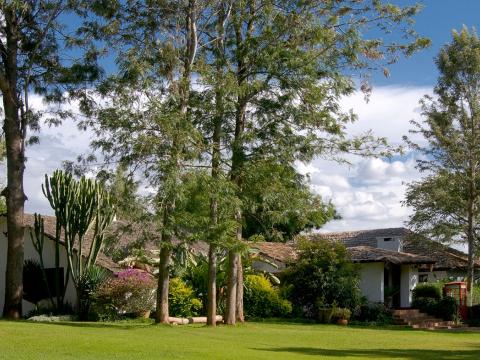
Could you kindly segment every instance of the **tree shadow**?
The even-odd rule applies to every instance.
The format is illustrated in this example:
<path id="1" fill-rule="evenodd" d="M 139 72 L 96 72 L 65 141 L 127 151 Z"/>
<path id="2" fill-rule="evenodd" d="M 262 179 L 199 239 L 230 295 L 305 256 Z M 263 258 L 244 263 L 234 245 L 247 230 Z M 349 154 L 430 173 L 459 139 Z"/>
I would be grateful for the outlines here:
<path id="1" fill-rule="evenodd" d="M 466 350 L 432 350 L 410 349 L 327 349 L 308 347 L 278 347 L 274 348 L 255 348 L 254 350 L 260 351 L 293 353 L 300 355 L 309 355 L 323 357 L 361 357 L 370 359 L 381 358 L 419 360 L 431 359 L 440 360 L 475 360 L 480 359 L 480 349 Z"/>
<path id="2" fill-rule="evenodd" d="M 38 322 L 27 321 L 24 323 L 34 324 L 49 325 L 70 327 L 89 328 L 108 329 L 131 330 L 147 327 L 149 327 L 156 324 L 154 323 L 106 323 L 84 322 L 42 322 L 38 321 Z"/>

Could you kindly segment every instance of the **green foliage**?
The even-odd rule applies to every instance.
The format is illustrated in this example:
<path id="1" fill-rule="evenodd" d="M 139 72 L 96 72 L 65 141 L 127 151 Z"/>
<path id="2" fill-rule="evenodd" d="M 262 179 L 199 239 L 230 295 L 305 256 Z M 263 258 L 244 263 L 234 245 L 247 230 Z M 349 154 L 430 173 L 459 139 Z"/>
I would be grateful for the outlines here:
<path id="1" fill-rule="evenodd" d="M 393 320 L 392 311 L 388 308 L 382 303 L 367 303 L 361 305 L 354 313 L 354 320 L 364 323 L 369 323 L 377 325 L 386 325 L 393 324 Z"/>
<path id="2" fill-rule="evenodd" d="M 320 196 L 314 195 L 311 191 L 306 177 L 297 173 L 293 166 L 281 164 L 271 161 L 264 161 L 246 169 L 244 180 L 245 184 L 245 189 L 243 193 L 244 201 L 244 212 L 245 222 L 243 234 L 246 239 L 252 236 L 261 236 L 267 241 L 288 241 L 302 231 L 319 228 L 337 215 L 332 204 L 323 202 Z"/>
<path id="3" fill-rule="evenodd" d="M 433 298 L 431 299 L 437 300 L 441 299 L 442 295 L 441 285 L 440 284 L 432 283 L 427 283 L 423 284 L 420 284 L 415 287 L 412 292 L 413 300 L 417 298 Z"/>
<path id="4" fill-rule="evenodd" d="M 298 243 L 298 259 L 285 270 L 282 276 L 283 283 L 288 297 L 292 302 L 295 314 L 312 318 L 316 316 L 317 308 L 336 306 L 344 308 L 354 309 L 359 305 L 361 297 L 359 286 L 359 276 L 357 267 L 351 261 L 345 246 L 338 242 L 318 241 L 303 240 Z"/>
<path id="5" fill-rule="evenodd" d="M 455 299 L 451 297 L 447 296 L 440 299 L 436 299 L 429 297 L 419 297 L 415 298 L 412 302 L 412 307 L 420 310 L 420 311 L 439 318 L 450 321 L 455 319 L 457 316 L 458 306 Z"/>
<path id="6" fill-rule="evenodd" d="M 197 298 L 195 296 L 194 290 L 189 286 L 185 282 L 179 278 L 173 278 L 170 280 L 169 291 L 169 308 L 170 312 L 173 316 L 182 317 L 189 317 L 199 315 L 199 312 L 202 308 L 202 302 Z"/>
<path id="7" fill-rule="evenodd" d="M 292 309 L 291 303 L 287 300 L 281 298 L 277 289 L 274 288 L 269 280 L 264 275 L 246 275 L 244 283 L 244 300 L 245 314 L 247 318 L 260 318 L 283 317 L 287 317 L 291 315 Z"/>
<path id="8" fill-rule="evenodd" d="M 442 48 L 436 59 L 436 63 L 440 74 L 434 92 L 435 97 L 425 96 L 421 103 L 424 118 L 423 123 L 414 122 L 415 128 L 413 133 L 422 135 L 426 141 L 422 144 L 417 144 L 407 139 L 413 150 L 422 154 L 421 159 L 417 161 L 417 166 L 420 171 L 424 171 L 427 175 L 419 181 L 413 182 L 407 187 L 405 204 L 412 207 L 414 211 L 409 220 L 410 227 L 420 234 L 445 242 L 450 242 L 462 238 L 468 245 L 469 258 L 468 271 L 469 284 L 473 285 L 474 273 L 473 259 L 478 250 L 479 228 L 474 225 L 480 221 L 480 193 L 477 188 L 480 181 L 480 148 L 477 141 L 480 136 L 480 100 L 477 95 L 480 91 L 480 40 L 475 31 L 469 32 L 465 26 L 461 32 L 454 31 L 452 42 Z"/>
<path id="9" fill-rule="evenodd" d="M 103 268 L 99 266 L 94 265 L 87 268 L 80 278 L 78 283 L 78 287 L 77 291 L 79 292 L 78 301 L 79 301 L 78 308 L 78 313 L 80 320 L 87 320 L 90 310 L 94 295 L 98 288 L 108 279 L 109 275 L 108 271 Z"/>

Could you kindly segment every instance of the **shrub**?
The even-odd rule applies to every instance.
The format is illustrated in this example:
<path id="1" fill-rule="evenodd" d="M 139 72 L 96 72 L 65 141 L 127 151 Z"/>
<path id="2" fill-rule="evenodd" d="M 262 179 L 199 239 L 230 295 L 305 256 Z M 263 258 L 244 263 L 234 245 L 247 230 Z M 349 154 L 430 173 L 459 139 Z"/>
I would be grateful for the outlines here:
<path id="1" fill-rule="evenodd" d="M 351 316 L 351 312 L 350 309 L 346 308 L 333 308 L 332 311 L 331 319 L 334 323 L 335 322 L 338 320 L 344 319 L 345 320 L 349 320 Z"/>
<path id="2" fill-rule="evenodd" d="M 458 308 L 456 301 L 453 297 L 447 296 L 437 302 L 434 315 L 448 321 L 455 320 L 457 314 Z"/>
<path id="3" fill-rule="evenodd" d="M 284 285 L 288 290 L 284 292 L 290 295 L 289 299 L 293 303 L 295 315 L 313 318 L 318 315 L 318 307 L 326 308 L 331 307 L 335 304 L 340 307 L 353 310 L 360 304 L 361 294 L 359 287 L 359 278 L 358 267 L 351 261 L 344 245 L 336 242 L 318 241 L 300 241 L 298 248 L 298 260 L 286 269 L 282 275 Z"/>
<path id="4" fill-rule="evenodd" d="M 445 320 L 454 320 L 457 313 L 457 305 L 455 299 L 447 296 L 438 300 L 430 297 L 420 297 L 415 299 L 412 303 L 412 307 L 418 309 L 422 312 L 426 313 L 433 316 L 441 318 Z"/>
<path id="5" fill-rule="evenodd" d="M 469 308 L 468 322 L 470 326 L 480 326 L 480 305 L 475 305 Z"/>
<path id="6" fill-rule="evenodd" d="M 289 301 L 281 298 L 278 291 L 274 288 L 269 280 L 263 275 L 246 275 L 244 283 L 245 290 L 244 293 L 244 302 L 245 316 L 250 318 L 255 317 L 261 317 L 265 318 L 274 317 L 286 317 L 290 315 L 292 311 L 292 306 Z"/>
<path id="7" fill-rule="evenodd" d="M 197 298 L 195 296 L 194 290 L 183 281 L 179 278 L 171 278 L 169 286 L 169 310 L 173 316 L 184 317 L 189 317 L 198 315 L 202 308 L 202 302 Z"/>
<path id="8" fill-rule="evenodd" d="M 116 317 L 120 314 L 134 314 L 139 315 L 153 309 L 155 302 L 155 294 L 156 282 L 154 278 L 146 272 L 135 269 L 128 269 L 117 274 L 100 285 L 96 292 L 94 297 L 95 303 L 95 309 L 100 319 L 111 319 Z"/>
<path id="9" fill-rule="evenodd" d="M 431 283 L 427 283 L 425 284 L 420 284 L 415 287 L 412 294 L 413 296 L 413 301 L 417 298 L 431 298 L 436 300 L 440 300 L 442 297 L 442 292 L 440 286 L 437 284 Z"/>
<path id="10" fill-rule="evenodd" d="M 362 304 L 357 310 L 354 315 L 354 319 L 361 322 L 368 322 L 380 324 L 390 324 L 393 322 L 393 318 L 392 313 L 384 304 L 380 303 L 369 303 L 365 304 Z"/>

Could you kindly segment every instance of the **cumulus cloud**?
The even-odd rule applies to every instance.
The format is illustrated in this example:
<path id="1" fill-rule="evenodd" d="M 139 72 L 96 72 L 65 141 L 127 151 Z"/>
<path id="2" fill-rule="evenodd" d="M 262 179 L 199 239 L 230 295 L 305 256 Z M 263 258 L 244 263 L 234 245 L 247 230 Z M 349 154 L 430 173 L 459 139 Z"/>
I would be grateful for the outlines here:
<path id="1" fill-rule="evenodd" d="M 328 223 L 322 231 L 350 230 L 394 226 L 402 226 L 408 215 L 410 210 L 401 205 L 405 189 L 405 183 L 420 178 L 415 166 L 415 158 L 411 153 L 407 155 L 393 160 L 381 159 L 365 159 L 348 156 L 351 165 L 344 165 L 321 159 L 317 159 L 308 164 L 296 164 L 299 171 L 310 176 L 312 190 L 334 203 L 343 219 Z M 386 137 L 392 145 L 402 145 L 402 136 L 407 134 L 411 127 L 410 120 L 420 118 L 419 99 L 425 94 L 431 93 L 431 89 L 419 87 L 380 87 L 374 89 L 369 102 L 365 102 L 363 94 L 357 93 L 341 101 L 344 110 L 353 109 L 358 116 L 358 121 L 348 125 L 347 132 L 351 135 L 359 135 L 371 129 L 377 136 Z M 75 160 L 77 155 L 87 152 L 93 134 L 79 130 L 73 121 L 67 121 L 59 127 L 43 126 L 40 135 L 40 144 L 27 147 L 27 160 L 25 176 L 25 191 L 29 199 L 26 203 L 26 211 L 30 212 L 53 213 L 41 190 L 44 174 L 48 174 L 61 167 L 63 160 Z M 39 97 L 32 97 L 31 102 L 38 107 L 44 107 Z"/>
<path id="2" fill-rule="evenodd" d="M 340 231 L 403 226 L 412 210 L 402 205 L 407 182 L 421 178 L 419 173 L 415 168 L 416 154 L 408 153 L 403 156 L 392 159 L 348 157 L 350 165 L 342 165 L 335 162 L 317 159 L 309 164 L 300 166 L 299 170 L 310 175 L 313 191 L 327 200 L 331 200 L 343 218 L 329 223 L 320 231 Z M 420 87 L 381 87 L 375 89 L 368 103 L 364 100 L 363 94 L 358 93 L 342 100 L 342 106 L 346 109 L 353 109 L 358 116 L 358 121 L 348 126 L 346 131 L 351 135 L 358 135 L 372 130 L 375 135 L 387 138 L 390 144 L 397 146 L 403 145 L 402 136 L 407 135 L 416 142 L 423 142 L 421 138 L 409 135 L 411 127 L 410 120 L 420 120 L 419 101 L 423 95 L 432 93 L 432 89 Z"/>

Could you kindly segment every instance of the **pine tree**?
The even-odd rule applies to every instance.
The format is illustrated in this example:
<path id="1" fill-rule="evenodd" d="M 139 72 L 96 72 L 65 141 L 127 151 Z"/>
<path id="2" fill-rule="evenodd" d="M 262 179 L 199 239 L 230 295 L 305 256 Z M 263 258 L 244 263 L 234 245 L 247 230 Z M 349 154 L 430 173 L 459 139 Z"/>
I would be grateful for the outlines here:
<path id="1" fill-rule="evenodd" d="M 480 195 L 478 187 L 480 179 L 480 103 L 478 96 L 480 89 L 480 40 L 474 31 L 470 32 L 465 28 L 459 33 L 454 31 L 452 42 L 444 46 L 437 57 L 436 62 L 440 75 L 434 90 L 435 97 L 426 96 L 422 101 L 422 107 L 424 119 L 423 123 L 414 122 L 416 129 L 412 132 L 422 134 L 427 144 L 416 144 L 406 139 L 414 150 L 424 155 L 417 163 L 418 169 L 426 174 L 426 178 L 408 185 L 405 203 L 413 208 L 414 212 L 409 221 L 410 226 L 418 233 L 434 238 L 442 242 L 451 242 L 460 239 L 468 246 L 468 266 L 467 275 L 469 292 L 472 293 L 474 280 L 474 260 L 477 253 L 480 236 L 478 225 L 480 218 Z"/>

